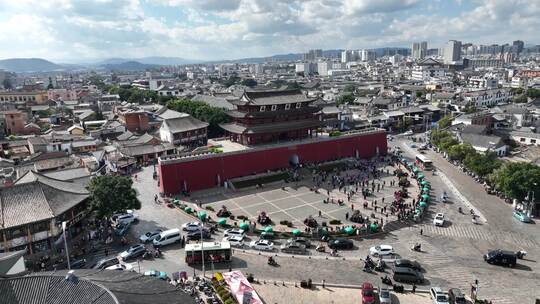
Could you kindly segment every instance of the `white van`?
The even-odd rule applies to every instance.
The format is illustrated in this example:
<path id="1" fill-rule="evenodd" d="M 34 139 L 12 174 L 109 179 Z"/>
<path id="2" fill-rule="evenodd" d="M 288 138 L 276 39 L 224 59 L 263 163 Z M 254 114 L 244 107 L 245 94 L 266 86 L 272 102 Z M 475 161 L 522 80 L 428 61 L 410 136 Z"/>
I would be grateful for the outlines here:
<path id="1" fill-rule="evenodd" d="M 171 244 L 177 242 L 181 241 L 181 230 L 178 228 L 174 228 L 176 229 L 172 229 L 161 232 L 153 241 L 153 245 L 158 246 L 163 246 Z"/>

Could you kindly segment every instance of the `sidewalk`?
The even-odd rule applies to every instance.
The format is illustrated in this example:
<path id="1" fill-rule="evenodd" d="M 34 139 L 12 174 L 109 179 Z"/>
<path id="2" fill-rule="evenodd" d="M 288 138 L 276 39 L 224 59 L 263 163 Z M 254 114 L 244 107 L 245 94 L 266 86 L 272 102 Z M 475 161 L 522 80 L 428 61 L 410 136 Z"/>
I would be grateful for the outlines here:
<path id="1" fill-rule="evenodd" d="M 278 283 L 277 286 L 272 283 L 267 282 L 266 284 L 254 284 L 253 286 L 265 303 L 270 304 L 310 304 L 314 303 L 327 304 L 325 303 L 353 304 L 362 303 L 361 294 L 361 289 L 354 289 L 329 287 L 323 288 L 317 285 L 312 289 L 307 289 L 296 287 L 292 285 L 283 286 Z M 391 291 L 393 303 L 408 304 L 426 304 L 431 303 L 429 295 L 425 293 L 421 294 L 413 294 L 411 293 L 397 294 Z"/>

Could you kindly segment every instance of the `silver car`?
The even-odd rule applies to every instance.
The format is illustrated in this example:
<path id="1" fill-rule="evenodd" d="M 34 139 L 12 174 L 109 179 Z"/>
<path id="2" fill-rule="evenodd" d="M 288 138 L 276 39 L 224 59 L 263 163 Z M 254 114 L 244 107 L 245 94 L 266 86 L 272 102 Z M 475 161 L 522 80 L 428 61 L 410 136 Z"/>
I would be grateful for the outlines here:
<path id="1" fill-rule="evenodd" d="M 289 242 L 281 246 L 281 250 L 283 253 L 298 254 L 304 254 L 307 252 L 306 247 L 305 245 L 299 243 L 293 242 Z"/>

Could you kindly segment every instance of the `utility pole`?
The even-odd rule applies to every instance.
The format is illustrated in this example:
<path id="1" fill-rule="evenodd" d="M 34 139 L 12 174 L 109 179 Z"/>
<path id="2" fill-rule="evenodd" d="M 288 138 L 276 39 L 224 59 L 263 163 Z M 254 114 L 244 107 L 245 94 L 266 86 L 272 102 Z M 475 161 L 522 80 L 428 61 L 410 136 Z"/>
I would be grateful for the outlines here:
<path id="1" fill-rule="evenodd" d="M 66 230 L 67 223 L 65 220 L 63 223 L 62 221 L 62 226 L 64 241 L 65 248 L 66 254 L 67 264 L 68 266 L 68 270 L 71 270 L 70 265 L 70 259 L 68 247 L 67 243 L 67 239 Z"/>

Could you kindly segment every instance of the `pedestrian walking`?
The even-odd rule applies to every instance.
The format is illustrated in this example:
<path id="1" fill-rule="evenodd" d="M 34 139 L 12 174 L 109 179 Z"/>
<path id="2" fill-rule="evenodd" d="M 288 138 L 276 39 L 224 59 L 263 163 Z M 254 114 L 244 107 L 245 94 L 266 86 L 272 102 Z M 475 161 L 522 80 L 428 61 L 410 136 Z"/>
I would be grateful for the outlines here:
<path id="1" fill-rule="evenodd" d="M 318 212 L 318 216 L 321 217 L 322 217 L 322 212 L 320 209 Z"/>
<path id="2" fill-rule="evenodd" d="M 416 289 L 416 284 L 413 283 L 412 289 L 412 293 L 415 293 Z"/>
<path id="3" fill-rule="evenodd" d="M 325 286 L 325 279 L 323 279 L 322 282 L 322 287 L 324 290 Z"/>
<path id="4" fill-rule="evenodd" d="M 351 204 L 351 210 L 355 211 L 354 210 L 354 204 Z"/>
<path id="5" fill-rule="evenodd" d="M 345 215 L 346 220 L 348 220 L 349 217 L 349 213 L 347 211 Z"/>
<path id="6" fill-rule="evenodd" d="M 423 229 L 421 227 L 420 232 L 421 237 L 423 234 Z"/>

